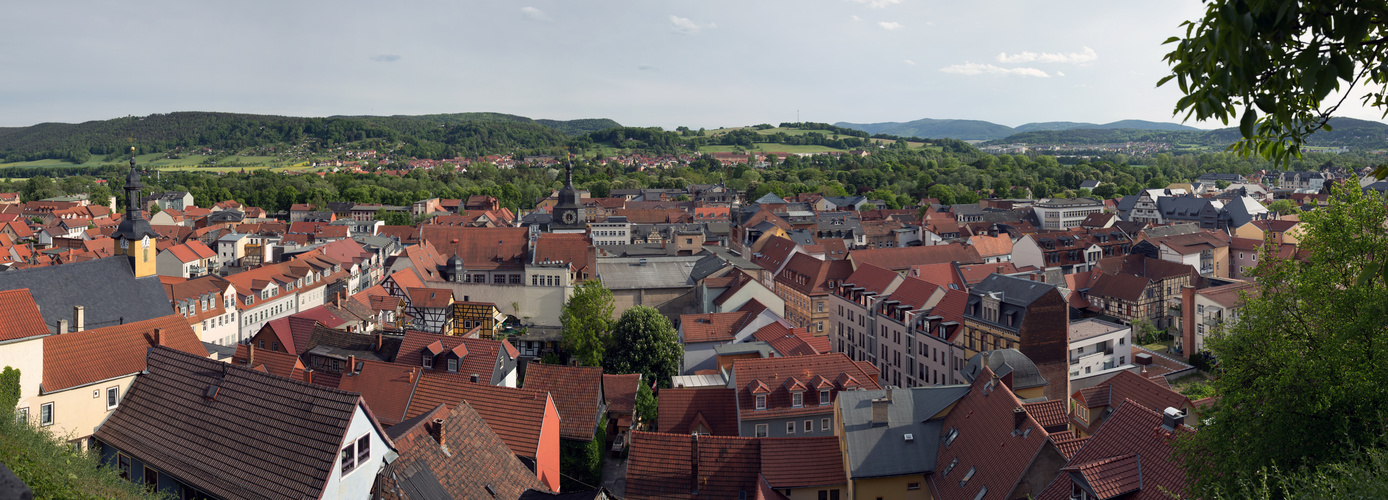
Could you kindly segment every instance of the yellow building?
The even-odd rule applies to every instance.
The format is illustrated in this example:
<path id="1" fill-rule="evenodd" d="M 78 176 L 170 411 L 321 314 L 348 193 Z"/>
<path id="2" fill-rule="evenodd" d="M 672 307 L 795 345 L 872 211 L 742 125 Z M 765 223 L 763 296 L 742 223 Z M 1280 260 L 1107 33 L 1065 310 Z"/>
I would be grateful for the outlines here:
<path id="1" fill-rule="evenodd" d="M 136 278 L 156 275 L 156 259 L 158 251 L 154 244 L 154 240 L 159 237 L 145 218 L 139 202 L 139 193 L 142 187 L 139 174 L 135 167 L 135 161 L 132 147 L 131 166 L 125 187 L 127 199 L 127 212 L 115 232 L 110 236 L 117 241 L 116 253 L 127 257 L 131 263 Z"/>

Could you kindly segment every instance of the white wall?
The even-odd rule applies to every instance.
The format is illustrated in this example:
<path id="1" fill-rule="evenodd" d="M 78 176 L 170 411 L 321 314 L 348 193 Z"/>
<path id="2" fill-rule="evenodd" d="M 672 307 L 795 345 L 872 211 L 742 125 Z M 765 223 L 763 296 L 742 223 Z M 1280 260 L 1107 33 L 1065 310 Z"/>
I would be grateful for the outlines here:
<path id="1" fill-rule="evenodd" d="M 358 499 L 365 500 L 371 498 L 370 491 L 376 476 L 383 465 L 383 460 L 388 450 L 386 443 L 358 404 L 343 441 L 338 446 L 338 459 L 334 462 L 332 472 L 321 498 L 328 499 Z M 370 456 L 365 463 L 358 463 L 355 468 L 343 476 L 340 450 L 364 435 L 370 435 Z"/>
<path id="2" fill-rule="evenodd" d="M 40 385 L 43 379 L 43 337 L 34 337 L 27 339 L 13 341 L 6 343 L 0 343 L 0 370 L 7 366 L 21 370 L 19 407 L 23 409 L 31 398 L 37 396 Z M 33 405 L 30 409 L 30 420 L 34 421 L 38 414 L 38 407 Z"/>

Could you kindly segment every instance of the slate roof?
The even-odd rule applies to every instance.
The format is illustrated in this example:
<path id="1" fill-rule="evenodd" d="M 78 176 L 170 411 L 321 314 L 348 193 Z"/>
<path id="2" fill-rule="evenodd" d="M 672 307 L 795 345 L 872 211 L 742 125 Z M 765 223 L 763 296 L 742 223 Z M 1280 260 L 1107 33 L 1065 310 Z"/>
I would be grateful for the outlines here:
<path id="1" fill-rule="evenodd" d="M 968 359 L 960 373 L 965 381 L 972 382 L 982 372 L 985 365 L 990 373 L 997 377 L 1002 377 L 1011 372 L 1013 379 L 1013 391 L 1018 390 L 1044 386 L 1048 384 L 1032 361 L 1019 351 L 1011 348 L 982 352 Z"/>
<path id="2" fill-rule="evenodd" d="M 357 394 L 321 387 L 161 347 L 149 349 L 147 373 L 138 377 L 114 412 L 96 431 L 95 438 L 211 494 L 223 498 L 302 499 L 320 496 L 337 463 L 339 448 L 361 400 Z M 213 385 L 218 388 L 214 399 L 204 397 Z"/>
<path id="3" fill-rule="evenodd" d="M 1194 432 L 1184 425 L 1175 431 L 1163 428 L 1163 416 L 1156 411 L 1126 400 L 1109 416 L 1106 423 L 1076 451 L 1058 477 L 1038 496 L 1038 500 L 1062 500 L 1070 498 L 1073 486 L 1077 483 L 1099 498 L 1112 498 L 1126 493 L 1125 499 L 1140 500 L 1185 497 L 1188 490 L 1186 476 L 1179 455 L 1174 453 L 1176 441 Z"/>
<path id="4" fill-rule="evenodd" d="M 715 435 L 739 436 L 735 389 L 723 387 L 699 387 L 697 388 L 669 388 L 661 390 L 658 400 L 658 429 L 662 432 L 678 434 L 690 434 L 701 425 Z"/>
<path id="5" fill-rule="evenodd" d="M 532 363 L 527 366 L 524 383 L 525 388 L 549 392 L 554 401 L 561 419 L 560 436 L 565 439 L 585 441 L 593 439 L 600 414 L 605 412 L 606 403 L 603 399 L 602 378 L 602 367 L 575 367 Z"/>
<path id="6" fill-rule="evenodd" d="M 85 306 L 85 321 L 87 329 L 141 321 L 165 316 L 174 312 L 157 275 L 136 279 L 127 257 L 115 256 L 95 260 L 9 271 L 0 273 L 0 290 L 28 289 L 39 309 L 50 332 L 57 333 L 58 319 L 73 320 L 73 306 L 81 305 Z"/>
<path id="7" fill-rule="evenodd" d="M 891 402 L 887 408 L 887 421 L 885 425 L 872 425 L 872 400 L 885 398 L 887 390 L 849 391 L 841 393 L 837 404 L 841 411 L 846 467 L 850 478 L 856 479 L 930 473 L 942 465 L 936 462 L 937 450 L 940 446 L 941 420 L 932 418 L 968 393 L 968 386 L 954 385 L 891 390 Z M 911 434 L 913 440 L 905 441 L 905 434 Z"/>
<path id="8" fill-rule="evenodd" d="M 642 374 L 625 374 L 621 375 L 603 374 L 603 392 L 604 400 L 609 404 L 608 411 L 613 412 L 635 413 L 637 395 L 642 379 Z"/>
<path id="9" fill-rule="evenodd" d="M 52 333 L 44 324 L 44 320 L 28 289 L 17 289 L 0 291 L 0 342 L 36 336 L 46 335 Z"/>
<path id="10" fill-rule="evenodd" d="M 982 302 L 983 296 L 996 293 L 1001 295 L 997 321 L 984 320 L 982 316 L 967 315 L 974 320 L 991 323 L 1016 331 L 1024 324 L 1028 306 L 1048 293 L 1057 290 L 1056 286 L 1042 282 L 1004 275 L 992 274 L 972 287 L 969 291 L 968 307 L 971 307 Z M 1014 321 L 1010 324 L 1000 323 L 1001 319 L 1010 315 Z"/>
<path id="11" fill-rule="evenodd" d="M 45 367 L 41 390 L 45 394 L 119 377 L 135 374 L 145 369 L 146 351 L 158 344 L 201 357 L 208 357 L 208 352 L 185 319 L 178 314 L 144 321 L 43 337 L 43 363 Z M 156 341 L 156 329 L 160 333 Z"/>
<path id="12" fill-rule="evenodd" d="M 440 444 L 435 437 L 435 423 L 428 422 L 414 427 L 397 439 L 402 451 L 399 458 L 382 469 L 373 488 L 373 498 L 396 500 L 425 500 L 479 498 L 518 499 L 528 490 L 549 491 L 488 426 L 478 412 L 465 403 L 456 406 L 443 418 L 444 443 Z"/>
<path id="13" fill-rule="evenodd" d="M 940 446 L 936 462 L 939 473 L 931 475 L 929 480 L 934 499 L 946 500 L 979 498 L 979 491 L 987 490 L 986 498 L 1000 498 L 1011 494 L 1032 462 L 1048 441 L 1050 435 L 1026 412 L 1020 427 L 1023 433 L 1014 433 L 1014 410 L 1021 407 L 1021 401 L 1004 385 L 996 381 L 991 370 L 985 368 L 969 386 L 969 393 L 960 399 L 941 424 L 946 442 Z M 970 475 L 968 482 L 962 479 Z"/>

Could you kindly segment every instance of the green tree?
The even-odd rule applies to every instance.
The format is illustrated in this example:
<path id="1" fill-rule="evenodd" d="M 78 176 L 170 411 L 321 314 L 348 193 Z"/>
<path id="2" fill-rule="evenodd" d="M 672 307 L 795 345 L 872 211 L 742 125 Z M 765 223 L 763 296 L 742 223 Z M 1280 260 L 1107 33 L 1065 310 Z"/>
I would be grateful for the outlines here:
<path id="1" fill-rule="evenodd" d="M 645 429 L 650 430 L 659 430 L 655 428 L 658 421 L 658 401 L 645 377 L 644 376 L 638 388 L 636 399 L 636 412 L 638 417 L 645 425 Z"/>
<path id="2" fill-rule="evenodd" d="M 600 280 L 593 279 L 585 282 L 576 288 L 567 302 L 563 305 L 560 316 L 562 328 L 562 348 L 572 357 L 576 357 L 582 366 L 603 366 L 603 359 L 612 315 L 615 309 L 611 292 Z"/>
<path id="3" fill-rule="evenodd" d="M 1301 157 L 1301 146 L 1309 135 L 1320 129 L 1331 130 L 1327 122 L 1358 84 L 1367 87 L 1362 104 L 1381 108 L 1388 107 L 1388 15 L 1388 2 L 1377 0 L 1349 3 L 1332 0 L 1290 2 L 1215 0 L 1208 2 L 1202 19 L 1184 22 L 1185 35 L 1166 40 L 1175 47 L 1163 59 L 1171 65 L 1171 74 L 1158 81 L 1159 86 L 1175 81 L 1184 95 L 1176 104 L 1175 112 L 1200 121 L 1214 119 L 1227 124 L 1238 115 L 1240 139 L 1230 148 L 1245 155 L 1256 153 L 1280 163 Z M 1328 101 L 1332 91 L 1343 90 L 1340 100 Z"/>
<path id="4" fill-rule="evenodd" d="M 1260 471 L 1271 469 L 1294 471 L 1340 460 L 1359 446 L 1374 444 L 1388 424 L 1388 390 L 1388 371 L 1381 370 L 1378 362 L 1388 355 L 1388 282 L 1378 272 L 1388 251 L 1388 230 L 1381 224 L 1388 214 L 1382 201 L 1365 196 L 1356 184 L 1335 187 L 1328 206 L 1301 215 L 1306 231 L 1300 247 L 1310 251 L 1305 261 L 1285 260 L 1265 250 L 1252 274 L 1257 278 L 1260 293 L 1247 295 L 1237 321 L 1225 331 L 1216 331 L 1207 338 L 1207 346 L 1219 363 L 1220 377 L 1213 382 L 1222 399 L 1210 413 L 1202 415 L 1209 423 L 1181 445 L 1188 474 L 1199 492 L 1211 497 L 1217 491 L 1231 492 L 1258 479 Z"/>
<path id="5" fill-rule="evenodd" d="M 1286 215 L 1296 213 L 1298 209 L 1297 205 L 1289 199 L 1281 199 L 1274 201 L 1267 206 L 1268 210 L 1279 215 Z"/>
<path id="6" fill-rule="evenodd" d="M 1117 191 L 1117 186 L 1112 183 L 1101 183 L 1099 186 L 1095 187 L 1092 193 L 1095 196 L 1101 199 L 1109 199 L 1114 197 Z"/>
<path id="7" fill-rule="evenodd" d="M 955 204 L 955 197 L 954 192 L 949 186 L 941 184 L 937 184 L 927 189 L 927 197 L 939 200 L 939 203 L 943 205 L 951 205 Z"/>
<path id="8" fill-rule="evenodd" d="M 670 387 L 671 378 L 679 372 L 683 351 L 676 332 L 668 318 L 652 307 L 639 305 L 626 310 L 617 321 L 608 340 L 607 352 L 602 361 L 604 372 L 618 374 L 641 373 L 645 379 L 654 381 L 662 387 Z"/>
<path id="9" fill-rule="evenodd" d="M 413 219 L 409 213 L 394 211 L 389 211 L 385 209 L 378 209 L 375 216 L 376 220 L 384 221 L 386 225 L 395 225 L 410 226 L 414 225 Z"/>

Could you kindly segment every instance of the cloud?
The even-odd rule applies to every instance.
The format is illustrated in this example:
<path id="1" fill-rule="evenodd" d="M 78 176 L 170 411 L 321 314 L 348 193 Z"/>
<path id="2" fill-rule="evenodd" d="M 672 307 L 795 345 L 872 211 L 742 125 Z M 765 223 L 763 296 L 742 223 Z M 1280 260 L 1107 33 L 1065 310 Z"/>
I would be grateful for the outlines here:
<path id="1" fill-rule="evenodd" d="M 541 21 L 550 21 L 551 19 L 546 13 L 539 9 L 531 6 L 520 8 L 521 13 L 532 20 Z"/>
<path id="2" fill-rule="evenodd" d="M 997 57 L 998 61 L 1004 63 L 1027 63 L 1031 62 L 1052 63 L 1063 63 L 1078 64 L 1090 62 L 1098 59 L 1095 51 L 1088 47 L 1083 47 L 1083 52 L 1066 54 L 1058 53 L 1037 53 L 1026 51 L 1015 54 L 1000 53 Z"/>
<path id="3" fill-rule="evenodd" d="M 877 24 L 884 29 L 889 30 L 894 30 L 899 29 L 903 26 L 900 23 L 892 21 L 894 22 L 878 22 Z"/>
<path id="4" fill-rule="evenodd" d="M 1057 70 L 1056 75 L 1060 77 L 1064 77 L 1066 75 L 1062 72 Z"/>
<path id="5" fill-rule="evenodd" d="M 889 5 L 901 4 L 901 0 L 845 0 L 853 3 L 864 4 L 871 8 L 884 8 Z"/>
<path id="6" fill-rule="evenodd" d="M 852 15 L 851 18 L 852 21 L 858 22 L 862 21 L 862 18 L 858 17 L 860 16 Z"/>
<path id="7" fill-rule="evenodd" d="M 669 17 L 673 30 L 679 33 L 692 35 L 696 34 L 704 29 L 709 29 L 716 28 L 716 24 L 712 23 L 702 24 L 696 22 L 690 19 L 672 15 Z"/>
<path id="8" fill-rule="evenodd" d="M 1049 78 L 1050 75 L 1040 69 L 1027 67 L 1019 68 L 1006 68 L 1000 67 L 990 64 L 981 64 L 966 62 L 967 63 L 948 66 L 939 70 L 946 73 L 965 75 L 970 76 L 984 74 L 990 74 L 1024 76 L 1043 78 Z"/>
<path id="9" fill-rule="evenodd" d="M 377 62 L 388 63 L 395 62 L 401 59 L 401 55 L 389 54 L 381 54 L 370 57 L 371 60 Z"/>
<path id="10" fill-rule="evenodd" d="M 908 65 L 913 66 L 917 65 L 916 64 L 913 60 L 909 59 L 904 59 L 903 62 Z"/>

